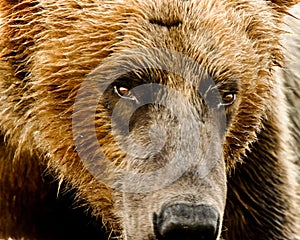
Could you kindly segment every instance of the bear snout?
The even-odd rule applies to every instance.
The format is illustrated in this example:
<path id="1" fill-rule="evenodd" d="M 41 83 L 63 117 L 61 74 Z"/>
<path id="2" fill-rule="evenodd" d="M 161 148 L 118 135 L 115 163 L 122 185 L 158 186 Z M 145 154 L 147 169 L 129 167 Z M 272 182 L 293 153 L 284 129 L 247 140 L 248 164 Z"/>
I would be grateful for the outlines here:
<path id="1" fill-rule="evenodd" d="M 162 211 L 158 215 L 154 214 L 153 222 L 157 239 L 162 240 L 174 240 L 178 239 L 183 240 L 216 240 L 218 235 L 220 223 L 220 215 L 218 211 L 212 206 L 206 205 L 197 205 L 182 203 L 175 204 L 163 207 Z"/>

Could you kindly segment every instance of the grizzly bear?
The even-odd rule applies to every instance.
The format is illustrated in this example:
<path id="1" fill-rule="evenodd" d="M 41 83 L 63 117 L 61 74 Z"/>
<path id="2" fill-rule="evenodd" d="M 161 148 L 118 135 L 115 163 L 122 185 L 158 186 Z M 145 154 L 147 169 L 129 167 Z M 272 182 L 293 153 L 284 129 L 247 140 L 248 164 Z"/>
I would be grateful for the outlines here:
<path id="1" fill-rule="evenodd" d="M 298 0 L 115 0 L 1 0 L 0 7 L 0 239 L 56 239 L 193 240 L 293 240 L 300 239 L 299 162 L 299 98 L 300 94 L 299 79 L 299 21 L 289 10 Z"/>

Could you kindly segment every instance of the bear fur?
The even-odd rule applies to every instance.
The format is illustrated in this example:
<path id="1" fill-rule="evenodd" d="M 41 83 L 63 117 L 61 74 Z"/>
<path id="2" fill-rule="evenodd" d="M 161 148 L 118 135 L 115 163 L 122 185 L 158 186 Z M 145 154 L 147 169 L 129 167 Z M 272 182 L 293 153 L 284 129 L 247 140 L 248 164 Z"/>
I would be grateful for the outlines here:
<path id="1" fill-rule="evenodd" d="M 96 0 L 2 0 L 0 4 L 0 216 L 0 238 L 29 239 L 111 239 L 150 240 L 170 239 L 159 236 L 156 217 L 165 205 L 186 202 L 198 205 L 213 205 L 221 217 L 215 239 L 238 240 L 300 240 L 299 168 L 299 101 L 299 68 L 292 63 L 295 58 L 299 60 L 299 36 L 288 34 L 290 30 L 299 33 L 299 21 L 290 15 L 287 21 L 293 28 L 286 31 L 283 22 L 284 16 L 289 16 L 288 9 L 300 1 L 228 0 L 213 1 L 149 0 L 104 1 Z M 183 54 L 198 64 L 212 77 L 222 96 L 229 91 L 236 95 L 235 102 L 225 109 L 227 119 L 225 132 L 222 136 L 222 155 L 216 159 L 216 165 L 205 178 L 198 178 L 201 160 L 210 141 L 205 139 L 195 157 L 188 153 L 195 150 L 191 143 L 179 147 L 184 163 L 194 157 L 193 168 L 172 183 L 150 191 L 123 191 L 108 181 L 118 173 L 102 170 L 108 182 L 101 182 L 84 162 L 80 154 L 87 152 L 88 158 L 93 159 L 92 153 L 95 146 L 89 143 L 93 134 L 87 127 L 89 123 L 83 116 L 90 111 L 95 113 L 93 125 L 101 151 L 117 168 L 143 173 L 154 171 L 171 159 L 173 139 L 179 139 L 175 120 L 168 117 L 168 113 L 157 107 L 141 108 L 133 115 L 131 136 L 146 145 L 151 124 L 156 123 L 165 127 L 168 140 L 161 153 L 141 164 L 138 157 L 128 158 L 117 142 L 118 137 L 123 142 L 127 141 L 120 131 L 113 132 L 112 112 L 119 98 L 125 100 L 108 85 L 96 109 L 90 109 L 97 87 L 126 68 L 134 69 L 140 64 L 150 71 L 142 72 L 135 71 L 120 82 L 132 87 L 132 82 L 155 81 L 188 97 L 196 111 L 190 110 L 188 104 L 171 96 L 166 97 L 172 113 L 179 110 L 192 123 L 186 129 L 193 127 L 193 122 L 203 121 L 204 128 L 200 128 L 201 136 L 214 135 L 212 123 L 204 120 L 206 108 L 191 86 L 175 74 L 155 70 L 154 56 L 163 59 L 158 63 L 169 69 L 183 69 L 183 76 L 191 75 L 193 86 L 201 85 L 201 77 L 192 77 L 195 67 L 188 60 L 185 65 L 172 59 L 173 55 L 164 54 L 164 50 Z M 117 115 L 121 118 L 129 108 L 127 103 Z M 85 90 L 87 94 L 79 95 L 84 82 L 90 83 Z M 73 131 L 79 127 L 83 129 L 79 136 Z M 136 189 L 143 189 L 142 183 L 136 181 Z M 132 97 L 128 97 L 126 101 L 132 103 Z M 73 122 L 77 115 L 80 122 Z"/>

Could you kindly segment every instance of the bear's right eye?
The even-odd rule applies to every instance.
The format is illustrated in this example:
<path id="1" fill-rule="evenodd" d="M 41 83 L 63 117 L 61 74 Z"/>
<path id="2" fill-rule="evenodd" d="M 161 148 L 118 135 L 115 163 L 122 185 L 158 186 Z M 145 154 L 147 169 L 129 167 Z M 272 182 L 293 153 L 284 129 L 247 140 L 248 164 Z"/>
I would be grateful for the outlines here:
<path id="1" fill-rule="evenodd" d="M 114 86 L 114 92 L 121 98 L 130 100 L 138 102 L 137 101 L 137 99 L 131 92 L 128 88 L 121 86 Z"/>

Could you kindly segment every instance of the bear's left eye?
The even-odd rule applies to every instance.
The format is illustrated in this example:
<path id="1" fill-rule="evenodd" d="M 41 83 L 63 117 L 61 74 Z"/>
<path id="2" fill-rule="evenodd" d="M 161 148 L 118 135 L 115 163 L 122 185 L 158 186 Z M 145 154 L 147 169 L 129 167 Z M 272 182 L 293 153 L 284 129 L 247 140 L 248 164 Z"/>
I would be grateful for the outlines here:
<path id="1" fill-rule="evenodd" d="M 224 93 L 222 100 L 222 103 L 219 104 L 222 106 L 229 106 L 233 104 L 236 99 L 236 93 L 228 92 L 229 93 Z"/>
<path id="2" fill-rule="evenodd" d="M 135 101 L 137 101 L 137 98 L 132 94 L 128 88 L 121 86 L 114 86 L 114 92 L 121 98 L 130 100 Z"/>

